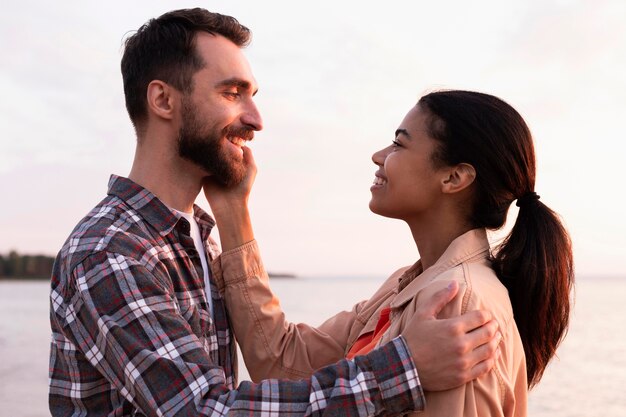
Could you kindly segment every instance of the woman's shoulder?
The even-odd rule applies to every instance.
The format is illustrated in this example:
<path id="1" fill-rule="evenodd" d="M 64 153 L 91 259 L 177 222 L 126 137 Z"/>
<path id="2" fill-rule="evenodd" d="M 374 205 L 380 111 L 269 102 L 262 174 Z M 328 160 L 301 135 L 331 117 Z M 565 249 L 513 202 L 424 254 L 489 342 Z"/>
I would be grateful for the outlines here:
<path id="1" fill-rule="evenodd" d="M 458 297 L 460 297 L 459 313 L 462 314 L 469 311 L 480 309 L 491 311 L 501 324 L 507 323 L 512 319 L 513 315 L 511 303 L 509 298 L 508 291 L 498 278 L 495 272 L 491 267 L 489 262 L 486 260 L 482 262 L 470 262 L 462 263 L 438 275 L 432 282 L 439 282 L 439 286 L 452 281 L 458 282 L 460 287 Z"/>

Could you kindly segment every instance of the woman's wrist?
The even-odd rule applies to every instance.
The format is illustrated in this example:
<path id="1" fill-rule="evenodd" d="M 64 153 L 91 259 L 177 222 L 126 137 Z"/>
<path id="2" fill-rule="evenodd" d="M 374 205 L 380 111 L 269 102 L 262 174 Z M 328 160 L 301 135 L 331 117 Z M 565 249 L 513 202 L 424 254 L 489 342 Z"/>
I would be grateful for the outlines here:
<path id="1" fill-rule="evenodd" d="M 221 245 L 223 251 L 231 250 L 255 239 L 248 209 L 246 204 L 236 204 L 234 205 L 217 209 L 213 211 L 219 232 Z"/>

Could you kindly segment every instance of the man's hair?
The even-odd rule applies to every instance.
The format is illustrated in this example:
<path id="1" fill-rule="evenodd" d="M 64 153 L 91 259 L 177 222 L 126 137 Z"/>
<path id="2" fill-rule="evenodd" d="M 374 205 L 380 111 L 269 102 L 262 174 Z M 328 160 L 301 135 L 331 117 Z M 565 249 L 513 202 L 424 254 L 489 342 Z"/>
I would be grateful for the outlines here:
<path id="1" fill-rule="evenodd" d="M 146 97 L 148 84 L 154 80 L 160 80 L 187 94 L 193 90 L 192 75 L 206 65 L 195 49 L 196 32 L 206 32 L 210 34 L 223 36 L 242 48 L 249 43 L 251 36 L 250 30 L 241 24 L 233 17 L 210 12 L 201 8 L 193 8 L 170 11 L 157 18 L 149 20 L 135 33 L 126 39 L 121 65 L 126 107 L 133 125 L 137 128 L 147 117 L 147 106 Z"/>

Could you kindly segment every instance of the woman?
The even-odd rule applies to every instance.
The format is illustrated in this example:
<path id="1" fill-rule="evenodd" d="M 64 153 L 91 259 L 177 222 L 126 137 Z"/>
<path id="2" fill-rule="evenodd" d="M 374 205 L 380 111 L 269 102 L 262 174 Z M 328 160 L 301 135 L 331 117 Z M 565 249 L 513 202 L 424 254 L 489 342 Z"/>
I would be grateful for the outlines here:
<path id="1" fill-rule="evenodd" d="M 441 91 L 425 95 L 408 113 L 397 130 L 392 144 L 373 155 L 373 162 L 377 165 L 370 207 L 375 214 L 404 220 L 410 228 L 421 258 L 417 263 L 394 273 L 371 298 L 358 304 L 349 312 L 341 312 L 317 328 L 286 322 L 276 298 L 271 293 L 255 241 L 223 254 L 213 264 L 213 269 L 228 306 L 237 338 L 242 342 L 242 351 L 252 378 L 282 377 L 297 378 L 309 375 L 316 369 L 339 359 L 364 353 L 400 334 L 421 301 L 453 280 L 461 287 L 458 297 L 440 313 L 448 318 L 475 309 L 490 310 L 498 322 L 503 337 L 496 366 L 486 375 L 453 390 L 426 393 L 427 409 L 424 415 L 482 416 L 487 415 L 526 416 L 527 389 L 537 384 L 567 329 L 569 318 L 569 297 L 573 282 L 573 260 L 570 240 L 557 215 L 541 202 L 535 191 L 535 157 L 531 135 L 522 117 L 508 104 L 493 96 L 469 91 Z M 486 232 L 502 228 L 513 200 L 520 208 L 512 231 L 497 248 L 490 249 Z M 225 228 L 219 235 L 239 232 Z"/>

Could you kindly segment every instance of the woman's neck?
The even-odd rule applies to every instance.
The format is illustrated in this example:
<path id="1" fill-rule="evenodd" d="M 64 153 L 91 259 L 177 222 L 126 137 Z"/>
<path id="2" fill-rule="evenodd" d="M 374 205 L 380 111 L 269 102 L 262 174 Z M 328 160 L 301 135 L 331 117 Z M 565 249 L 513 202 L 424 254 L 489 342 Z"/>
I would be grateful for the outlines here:
<path id="1" fill-rule="evenodd" d="M 453 240 L 472 229 L 472 227 L 464 222 L 459 222 L 458 219 L 440 217 L 426 221 L 407 221 L 420 256 L 423 269 L 424 270 L 435 264 L 449 246 Z"/>

